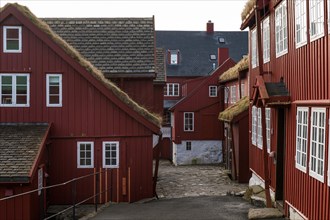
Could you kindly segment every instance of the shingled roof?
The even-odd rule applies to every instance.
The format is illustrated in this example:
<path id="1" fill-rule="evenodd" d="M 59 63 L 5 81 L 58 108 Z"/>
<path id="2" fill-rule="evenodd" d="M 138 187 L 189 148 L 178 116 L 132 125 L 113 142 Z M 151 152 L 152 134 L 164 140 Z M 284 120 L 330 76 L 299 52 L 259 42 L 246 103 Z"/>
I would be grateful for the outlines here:
<path id="1" fill-rule="evenodd" d="M 218 59 L 218 48 L 229 48 L 229 57 L 233 59 L 236 63 L 243 58 L 242 57 L 248 53 L 248 32 L 244 31 L 216 31 L 212 34 L 207 34 L 206 31 L 156 31 L 156 46 L 159 47 L 165 48 L 165 50 L 180 50 L 180 61 L 179 65 L 167 65 L 167 76 L 205 76 L 214 71 L 213 67 L 213 63 L 215 63 L 215 69 L 218 65 L 217 60 L 210 60 L 210 55 L 215 55 Z"/>
<path id="2" fill-rule="evenodd" d="M 52 30 L 77 50 L 97 68 L 103 72 L 107 77 L 107 74 L 146 74 L 155 72 L 155 68 L 154 19 L 152 18 L 44 18 L 43 20 L 50 26 Z"/>
<path id="3" fill-rule="evenodd" d="M 32 171 L 34 162 L 37 160 L 37 157 L 42 148 L 42 143 L 44 139 L 48 132 L 49 124 L 0 124 L 0 182 L 29 182 L 30 174 Z"/>

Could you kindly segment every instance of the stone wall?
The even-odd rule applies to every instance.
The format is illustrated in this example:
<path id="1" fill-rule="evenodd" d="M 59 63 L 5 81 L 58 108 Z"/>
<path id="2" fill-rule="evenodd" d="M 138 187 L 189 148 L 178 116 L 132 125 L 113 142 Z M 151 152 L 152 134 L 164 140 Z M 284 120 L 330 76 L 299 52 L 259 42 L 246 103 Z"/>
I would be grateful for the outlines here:
<path id="1" fill-rule="evenodd" d="M 186 140 L 181 143 L 182 144 L 177 144 L 173 143 L 173 163 L 176 165 L 201 164 L 212 164 L 221 163 L 222 161 L 222 141 L 192 141 Z M 187 142 L 191 142 L 191 150 L 187 150 Z"/>

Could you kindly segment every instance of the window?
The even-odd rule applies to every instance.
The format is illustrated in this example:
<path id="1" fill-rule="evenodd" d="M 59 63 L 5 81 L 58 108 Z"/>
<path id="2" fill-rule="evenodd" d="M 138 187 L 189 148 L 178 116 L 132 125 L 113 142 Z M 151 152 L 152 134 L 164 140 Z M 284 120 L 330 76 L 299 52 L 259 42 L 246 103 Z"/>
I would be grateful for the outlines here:
<path id="1" fill-rule="evenodd" d="M 4 26 L 3 29 L 3 52 L 16 53 L 21 53 L 22 51 L 22 27 L 18 26 Z"/>
<path id="2" fill-rule="evenodd" d="M 170 65 L 178 65 L 180 61 L 180 54 L 179 50 L 168 50 L 168 56 L 169 60 L 168 61 Z"/>
<path id="3" fill-rule="evenodd" d="M 257 40 L 256 29 L 254 29 L 253 31 L 252 29 L 251 36 L 251 62 L 252 68 L 254 68 L 258 66 L 257 47 Z"/>
<path id="4" fill-rule="evenodd" d="M 257 108 L 256 106 L 252 106 L 252 135 L 251 140 L 252 138 L 252 143 L 253 145 L 257 145 Z"/>
<path id="5" fill-rule="evenodd" d="M 235 104 L 237 99 L 236 96 L 236 85 L 232 86 L 231 87 L 231 101 L 232 105 L 234 102 Z"/>
<path id="6" fill-rule="evenodd" d="M 217 97 L 217 86 L 209 86 L 209 97 Z"/>
<path id="7" fill-rule="evenodd" d="M 186 149 L 187 151 L 191 151 L 191 149 L 192 143 L 190 142 L 186 142 Z"/>
<path id="8" fill-rule="evenodd" d="M 241 97 L 242 99 L 245 95 L 246 97 L 245 90 L 245 84 L 243 83 L 241 83 Z"/>
<path id="9" fill-rule="evenodd" d="M 78 168 L 93 168 L 94 166 L 94 143 L 92 142 L 78 142 L 77 145 L 77 164 Z"/>
<path id="10" fill-rule="evenodd" d="M 103 155 L 103 168 L 118 168 L 119 166 L 119 142 L 103 142 L 103 151 L 102 149 Z"/>
<path id="11" fill-rule="evenodd" d="M 262 126 L 262 115 L 261 108 L 257 108 L 257 145 L 261 150 L 263 146 Z"/>
<path id="12" fill-rule="evenodd" d="M 263 21 L 262 25 L 263 41 L 263 62 L 266 63 L 270 61 L 270 32 L 269 17 L 268 17 Z"/>
<path id="13" fill-rule="evenodd" d="M 185 112 L 184 115 L 184 131 L 194 131 L 194 113 L 192 112 Z"/>
<path id="14" fill-rule="evenodd" d="M 282 1 L 275 10 L 275 30 L 276 50 L 276 57 L 278 57 L 286 53 L 287 53 L 288 44 L 287 43 L 287 10 L 286 1 Z"/>
<path id="15" fill-rule="evenodd" d="M 295 156 L 296 164 L 296 168 L 304 172 L 306 172 L 307 161 L 307 157 L 308 129 L 308 108 L 304 107 L 298 107 L 297 109 L 296 122 L 296 158 Z"/>
<path id="16" fill-rule="evenodd" d="M 55 106 L 61 107 L 62 105 L 62 75 L 60 74 L 47 74 L 46 79 L 46 84 L 47 104 L 48 107 L 57 107 Z"/>
<path id="17" fill-rule="evenodd" d="M 7 106 L 28 107 L 29 105 L 29 74 L 0 74 L 0 98 L 1 96 L 0 102 L 0 106 Z"/>
<path id="18" fill-rule="evenodd" d="M 266 131 L 267 147 L 267 152 L 270 153 L 271 151 L 271 110 L 270 108 L 266 108 L 265 110 L 266 122 Z"/>
<path id="19" fill-rule="evenodd" d="M 310 26 L 310 36 L 311 40 L 315 40 L 324 35 L 324 0 L 311 0 L 313 1 L 309 1 L 309 6 Z"/>
<path id="20" fill-rule="evenodd" d="M 164 88 L 164 95 L 167 96 L 179 96 L 179 83 L 168 83 Z"/>
<path id="21" fill-rule="evenodd" d="M 227 104 L 228 103 L 229 95 L 229 88 L 228 87 L 224 87 L 224 103 Z"/>
<path id="22" fill-rule="evenodd" d="M 309 163 L 310 167 L 310 176 L 311 176 L 317 179 L 322 182 L 324 181 L 324 166 L 325 144 L 325 126 L 326 112 L 324 108 L 312 108 L 311 113 L 311 120 L 310 143 L 310 159 Z"/>
<path id="23" fill-rule="evenodd" d="M 307 23 L 306 18 L 307 20 L 306 5 L 306 0 L 296 0 L 295 3 L 295 29 L 296 37 L 295 35 L 296 45 L 297 49 L 298 47 L 303 45 L 306 44 L 307 40 Z"/>

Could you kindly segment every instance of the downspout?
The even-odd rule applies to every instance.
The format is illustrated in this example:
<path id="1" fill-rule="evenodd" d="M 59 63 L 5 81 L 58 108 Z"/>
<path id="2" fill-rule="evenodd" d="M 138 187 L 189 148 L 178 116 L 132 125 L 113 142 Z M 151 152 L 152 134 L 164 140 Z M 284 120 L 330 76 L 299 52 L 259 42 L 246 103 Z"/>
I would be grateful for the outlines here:
<path id="1" fill-rule="evenodd" d="M 269 175 L 268 162 L 267 146 L 266 133 L 265 102 L 264 101 L 266 100 L 262 100 L 262 110 L 261 108 L 262 114 L 262 132 L 263 142 L 262 140 L 263 146 L 263 160 L 265 184 L 266 205 L 268 208 L 272 207 L 272 203 L 271 200 L 269 187 L 270 183 Z M 259 75 L 263 76 L 264 71 L 263 70 L 263 54 L 261 42 L 261 18 L 260 14 L 259 1 L 257 0 L 256 2 L 255 13 L 257 29 L 257 38 L 258 56 L 258 60 L 259 64 L 258 67 L 259 71 Z"/>

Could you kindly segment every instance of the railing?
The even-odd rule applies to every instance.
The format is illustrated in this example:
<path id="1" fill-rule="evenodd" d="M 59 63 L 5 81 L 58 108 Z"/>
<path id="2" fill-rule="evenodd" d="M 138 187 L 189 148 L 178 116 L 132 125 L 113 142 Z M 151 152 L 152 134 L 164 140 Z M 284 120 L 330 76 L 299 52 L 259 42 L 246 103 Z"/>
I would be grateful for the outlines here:
<path id="1" fill-rule="evenodd" d="M 94 198 L 95 212 L 97 212 L 98 199 L 101 194 L 105 194 L 109 191 L 109 187 L 105 185 L 105 190 L 98 192 L 98 188 L 100 176 L 103 172 L 107 177 L 108 169 L 104 170 L 99 172 L 95 172 L 66 181 L 61 183 L 43 187 L 22 193 L 2 198 L 0 198 L 0 206 L 2 202 L 7 202 L 13 199 L 19 198 L 30 194 L 39 193 L 39 207 L 40 219 L 46 220 L 51 219 L 68 211 L 72 208 L 72 219 L 75 220 L 76 218 L 76 207 Z M 45 217 L 45 213 L 44 206 L 45 205 L 44 196 L 45 190 L 52 189 L 56 188 L 71 185 L 72 201 L 72 205 L 50 216 Z M 95 178 L 95 185 L 93 186 L 94 194 L 78 202 L 76 201 L 77 193 L 77 182 L 92 176 Z"/>

